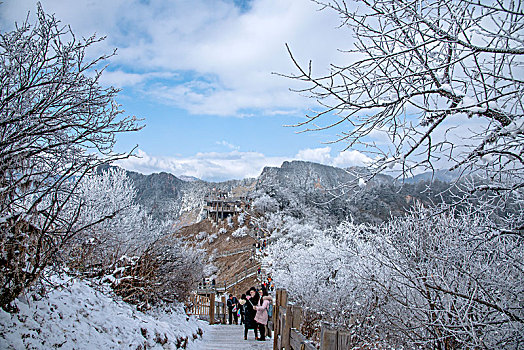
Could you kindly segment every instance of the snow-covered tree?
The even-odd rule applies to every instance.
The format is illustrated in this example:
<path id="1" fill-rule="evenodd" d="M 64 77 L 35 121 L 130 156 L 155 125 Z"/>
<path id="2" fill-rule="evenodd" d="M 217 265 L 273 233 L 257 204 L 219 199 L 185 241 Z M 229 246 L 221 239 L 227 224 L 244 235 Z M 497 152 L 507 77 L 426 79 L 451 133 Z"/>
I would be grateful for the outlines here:
<path id="1" fill-rule="evenodd" d="M 131 181 L 127 176 L 125 170 L 118 168 L 110 168 L 99 173 L 84 177 L 78 187 L 78 195 L 68 203 L 68 208 L 72 216 L 77 215 L 75 228 L 83 228 L 68 244 L 70 257 L 67 257 L 74 265 L 83 270 L 95 267 L 106 268 L 112 265 L 124 254 L 139 255 L 142 250 L 157 237 L 163 233 L 161 225 L 152 221 L 150 217 L 139 205 L 135 204 L 136 191 Z"/>
<path id="2" fill-rule="evenodd" d="M 524 296 L 524 278 L 521 270 L 523 257 L 522 239 L 514 235 L 499 235 L 492 220 L 492 212 L 471 207 L 465 210 L 436 213 L 434 208 L 416 207 L 410 215 L 396 218 L 380 226 L 364 226 L 346 222 L 331 230 L 319 231 L 304 226 L 301 240 L 287 239 L 285 235 L 269 246 L 267 260 L 272 263 L 272 273 L 278 284 L 290 291 L 290 296 L 308 308 L 325 315 L 328 321 L 347 326 L 354 334 L 355 346 L 378 341 L 393 345 L 416 346 L 441 349 L 470 348 L 518 348 L 524 329 L 524 315 L 521 301 Z"/>
<path id="3" fill-rule="evenodd" d="M 246 214 L 245 212 L 241 212 L 237 217 L 237 223 L 239 227 L 240 227 L 244 226 L 245 222 L 245 218 Z"/>
<path id="4" fill-rule="evenodd" d="M 262 195 L 256 197 L 253 201 L 252 205 L 256 212 L 261 213 L 261 214 L 269 212 L 274 212 L 278 211 L 279 207 L 279 204 L 277 200 L 273 198 L 266 194 L 262 194 Z"/>
<path id="5" fill-rule="evenodd" d="M 299 73 L 290 77 L 304 83 L 301 92 L 319 100 L 320 107 L 298 125 L 308 130 L 335 129 L 341 133 L 335 141 L 367 153 L 373 161 L 372 170 L 366 178 L 359 177 L 365 182 L 385 170 L 391 169 L 402 178 L 418 172 L 444 167 L 462 172 L 461 180 L 451 192 L 454 199 L 449 206 L 418 207 L 411 215 L 396 218 L 374 230 L 359 245 L 371 243 L 372 252 L 355 260 L 352 252 L 339 246 L 340 254 L 351 253 L 346 259 L 357 262 L 349 267 L 348 282 L 358 278 L 374 293 L 375 306 L 363 309 L 379 337 L 384 336 L 399 343 L 439 349 L 464 348 L 518 348 L 523 341 L 524 320 L 521 301 L 523 297 L 522 244 L 524 225 L 523 195 L 524 181 L 524 117 L 522 68 L 524 61 L 524 12 L 521 2 L 509 0 L 495 1 L 442 0 L 428 1 L 376 0 L 354 2 L 341 0 L 323 1 L 315 1 L 324 8 L 336 11 L 342 20 L 341 30 L 348 29 L 354 46 L 341 48 L 348 60 L 331 65 L 328 74 L 319 73 L 312 63 L 304 65 L 288 50 Z M 310 243 L 307 249 L 328 244 L 328 240 Z M 347 290 L 350 301 L 354 290 Z M 328 258 L 328 248 L 322 248 Z"/>
<path id="6" fill-rule="evenodd" d="M 195 237 L 196 240 L 199 241 L 205 240 L 209 237 L 209 233 L 206 232 L 206 231 L 202 231 L 198 233 Z"/>
<path id="7" fill-rule="evenodd" d="M 97 69 L 109 56 L 105 55 L 91 61 L 86 60 L 86 49 L 101 40 L 94 36 L 80 40 L 75 37 L 69 27 L 61 25 L 57 19 L 44 13 L 42 7 L 38 5 L 37 20 L 34 26 L 27 22 L 18 25 L 15 31 L 0 33 L 0 306 L 5 308 L 19 294 L 36 280 L 66 242 L 80 230 L 74 222 L 62 220 L 62 211 L 73 197 L 82 178 L 99 165 L 127 156 L 113 152 L 116 134 L 139 129 L 134 118 L 121 116 L 122 112 L 114 99 L 118 91 L 113 87 L 105 88 L 98 83 L 103 71 Z"/>
<path id="8" fill-rule="evenodd" d="M 321 230 L 313 224 L 307 224 L 295 222 L 291 225 L 283 228 L 276 240 L 267 247 L 268 256 L 264 259 L 272 266 L 271 273 L 281 287 L 285 288 L 293 299 L 309 309 L 326 314 L 329 320 L 343 324 L 348 322 L 358 312 L 362 313 L 362 306 L 373 300 L 369 295 L 370 288 L 367 283 L 363 283 L 360 272 L 363 262 L 362 258 L 373 252 L 373 247 L 365 239 L 367 234 L 373 232 L 367 226 L 357 225 L 351 222 L 344 222 L 335 228 L 328 230 Z"/>
<path id="9" fill-rule="evenodd" d="M 347 54 L 345 62 L 331 65 L 328 74 L 316 73 L 316 67 L 303 65 L 292 55 L 292 59 L 299 72 L 291 78 L 304 82 L 302 92 L 318 100 L 321 107 L 299 125 L 307 129 L 343 128 L 335 141 L 346 143 L 348 148 L 357 147 L 374 159 L 375 174 L 392 166 L 404 176 L 409 176 L 412 172 L 443 167 L 460 169 L 465 174 L 475 174 L 484 180 L 470 183 L 467 191 L 488 191 L 493 197 L 510 196 L 521 196 L 524 183 L 524 117 L 522 67 L 524 60 L 524 12 L 520 1 L 507 0 L 486 2 L 463 0 L 457 1 L 445 0 L 415 1 L 395 0 L 347 1 L 343 0 L 323 1 L 314 1 L 338 13 L 342 21 L 341 30 L 348 29 L 348 38 L 352 38 L 353 47 L 340 47 L 341 51 Z M 524 223 L 522 219 L 517 223 L 508 225 L 507 230 L 519 231 Z"/>
<path id="10" fill-rule="evenodd" d="M 232 232 L 231 236 L 234 237 L 238 238 L 247 236 L 247 227 L 243 226 L 241 227 L 240 227 L 233 232 Z"/>
<path id="11" fill-rule="evenodd" d="M 116 271 L 118 279 L 113 279 L 113 289 L 127 301 L 138 305 L 142 309 L 147 309 L 152 305 L 164 302 L 182 301 L 186 300 L 188 295 L 196 286 L 203 276 L 205 267 L 203 253 L 189 246 L 181 239 L 177 239 L 170 235 L 164 235 L 148 245 L 133 264 L 126 264 Z"/>

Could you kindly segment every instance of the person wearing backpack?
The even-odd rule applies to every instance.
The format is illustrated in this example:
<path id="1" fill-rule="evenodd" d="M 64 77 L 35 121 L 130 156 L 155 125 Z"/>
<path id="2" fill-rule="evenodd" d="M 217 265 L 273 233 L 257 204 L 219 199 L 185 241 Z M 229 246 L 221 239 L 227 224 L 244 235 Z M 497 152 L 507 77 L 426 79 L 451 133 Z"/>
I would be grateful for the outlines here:
<path id="1" fill-rule="evenodd" d="M 273 328 L 273 323 L 272 319 L 273 313 L 273 301 L 271 300 L 269 304 L 268 311 L 268 322 L 266 327 L 267 335 L 270 339 L 271 337 L 271 332 Z"/>

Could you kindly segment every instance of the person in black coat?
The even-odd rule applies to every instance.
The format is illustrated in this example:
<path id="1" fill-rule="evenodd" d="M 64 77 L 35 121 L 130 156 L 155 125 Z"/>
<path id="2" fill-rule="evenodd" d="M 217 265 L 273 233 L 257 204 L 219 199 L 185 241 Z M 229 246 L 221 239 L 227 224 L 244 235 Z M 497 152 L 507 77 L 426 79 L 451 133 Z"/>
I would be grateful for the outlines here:
<path id="1" fill-rule="evenodd" d="M 229 323 L 231 326 L 234 317 L 234 325 L 238 324 L 238 316 L 237 311 L 238 305 L 238 301 L 236 297 L 230 294 L 229 298 L 226 303 L 228 308 L 229 316 Z"/>
<path id="2" fill-rule="evenodd" d="M 246 294 L 246 301 L 244 305 L 243 304 L 244 310 L 244 322 L 245 320 L 244 329 L 244 339 L 247 340 L 247 334 L 249 329 L 254 329 L 255 340 L 258 338 L 257 325 L 256 321 L 254 320 L 256 313 L 255 307 L 258 303 L 259 299 L 259 295 L 253 286 Z"/>

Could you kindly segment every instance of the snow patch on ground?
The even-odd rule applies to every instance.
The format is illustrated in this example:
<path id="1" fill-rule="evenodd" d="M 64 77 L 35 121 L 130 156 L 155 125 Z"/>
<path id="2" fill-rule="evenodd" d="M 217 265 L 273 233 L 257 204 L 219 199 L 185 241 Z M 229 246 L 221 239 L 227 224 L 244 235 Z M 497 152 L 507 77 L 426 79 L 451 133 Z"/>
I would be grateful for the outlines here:
<path id="1" fill-rule="evenodd" d="M 133 306 L 94 289 L 85 281 L 70 278 L 54 277 L 52 282 L 63 286 L 52 290 L 43 297 L 35 293 L 19 298 L 16 303 L 20 311 L 16 314 L 10 314 L 0 309 L 0 349 L 48 349 L 52 348 L 75 349 L 143 349 L 175 349 L 183 343 L 183 339 L 187 337 L 187 349 L 198 349 L 200 344 L 199 329 L 205 331 L 209 326 L 193 317 L 186 316 L 180 303 L 169 310 L 157 310 L 144 313 L 139 311 Z"/>

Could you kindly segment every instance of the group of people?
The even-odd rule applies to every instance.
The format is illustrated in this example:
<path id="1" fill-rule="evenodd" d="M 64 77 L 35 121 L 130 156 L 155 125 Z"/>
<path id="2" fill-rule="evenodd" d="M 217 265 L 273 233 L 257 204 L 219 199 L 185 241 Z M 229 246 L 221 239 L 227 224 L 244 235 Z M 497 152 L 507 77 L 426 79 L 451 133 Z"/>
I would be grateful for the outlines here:
<path id="1" fill-rule="evenodd" d="M 241 322 L 244 326 L 244 340 L 247 340 L 248 330 L 253 328 L 256 341 L 265 341 L 266 335 L 271 338 L 271 329 L 268 325 L 272 315 L 272 305 L 273 301 L 266 288 L 262 288 L 257 291 L 253 286 L 246 293 L 241 296 L 239 300 L 231 294 L 227 301 L 227 305 L 229 313 L 229 324 L 233 324 L 238 324 L 238 314 L 240 314 Z"/>
<path id="2" fill-rule="evenodd" d="M 256 254 L 262 254 L 268 244 L 266 239 L 265 239 L 260 242 L 258 241 L 255 243 L 253 243 L 253 253 Z M 268 254 L 263 254 L 266 255 Z"/>
<path id="3" fill-rule="evenodd" d="M 265 281 L 261 283 L 262 287 L 262 288 L 267 289 L 269 291 L 274 291 L 274 283 L 272 283 L 272 278 L 271 276 L 267 276 Z"/>

